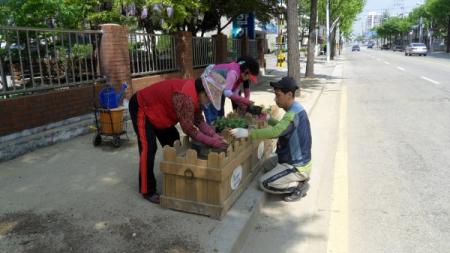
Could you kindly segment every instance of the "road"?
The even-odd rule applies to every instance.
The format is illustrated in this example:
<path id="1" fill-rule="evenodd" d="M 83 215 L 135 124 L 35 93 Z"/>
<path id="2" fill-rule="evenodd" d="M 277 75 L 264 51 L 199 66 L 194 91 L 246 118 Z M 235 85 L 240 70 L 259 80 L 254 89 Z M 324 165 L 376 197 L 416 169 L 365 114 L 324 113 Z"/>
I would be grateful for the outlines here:
<path id="1" fill-rule="evenodd" d="M 450 250 L 450 184 L 448 178 L 450 159 L 450 59 L 443 57 L 428 57 L 406 56 L 399 52 L 364 49 L 360 52 L 348 52 L 344 53 L 342 83 L 333 83 L 326 86 L 324 92 L 310 117 L 313 131 L 313 170 L 310 193 L 299 203 L 288 204 L 275 197 L 270 197 L 243 248 L 241 253 L 262 252 L 351 252 L 359 253 L 402 252 L 408 253 L 421 252 L 445 253 Z"/>

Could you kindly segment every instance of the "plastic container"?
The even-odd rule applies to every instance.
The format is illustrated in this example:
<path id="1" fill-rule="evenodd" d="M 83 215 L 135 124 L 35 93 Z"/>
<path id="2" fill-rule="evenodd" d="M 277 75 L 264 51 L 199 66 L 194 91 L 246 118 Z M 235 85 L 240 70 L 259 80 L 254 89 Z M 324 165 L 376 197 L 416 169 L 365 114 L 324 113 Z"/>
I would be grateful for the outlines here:
<path id="1" fill-rule="evenodd" d="M 121 87 L 120 91 L 117 94 L 113 86 L 109 85 L 105 86 L 99 93 L 99 98 L 101 107 L 105 109 L 113 109 L 119 107 L 119 103 L 124 94 L 125 90 L 128 86 L 125 82 Z"/>
<path id="2" fill-rule="evenodd" d="M 124 107 L 118 107 L 118 108 L 107 110 L 102 110 L 99 112 L 100 116 L 100 125 L 101 133 L 109 135 L 110 134 L 119 134 L 123 133 L 123 119 Z"/>

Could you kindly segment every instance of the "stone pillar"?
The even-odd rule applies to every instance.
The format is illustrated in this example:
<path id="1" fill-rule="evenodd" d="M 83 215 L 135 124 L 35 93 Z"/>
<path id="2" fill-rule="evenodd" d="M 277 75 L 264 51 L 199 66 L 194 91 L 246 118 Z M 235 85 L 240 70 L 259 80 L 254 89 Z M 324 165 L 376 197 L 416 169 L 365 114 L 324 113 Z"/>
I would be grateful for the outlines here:
<path id="1" fill-rule="evenodd" d="M 242 57 L 240 56 L 245 56 L 249 55 L 249 39 L 246 37 L 244 37 L 240 39 L 241 45 L 241 54 L 236 58 Z"/>
<path id="2" fill-rule="evenodd" d="M 176 50 L 177 62 L 180 68 L 180 72 L 182 73 L 182 77 L 186 79 L 190 78 L 194 78 L 193 63 L 192 37 L 192 33 L 190 32 L 181 31 L 176 33 Z"/>
<path id="3" fill-rule="evenodd" d="M 129 87 L 127 90 L 126 97 L 130 98 L 133 91 L 131 80 L 130 62 L 129 58 L 128 41 L 128 28 L 117 24 L 104 24 L 100 26 L 103 32 L 100 47 L 100 65 L 101 73 L 107 77 L 107 83 L 113 85 L 117 88 L 124 82 L 128 83 Z"/>
<path id="4" fill-rule="evenodd" d="M 227 36 L 223 34 L 212 35 L 214 42 L 215 40 L 215 63 L 218 64 L 223 63 L 227 61 L 228 51 L 227 44 Z"/>

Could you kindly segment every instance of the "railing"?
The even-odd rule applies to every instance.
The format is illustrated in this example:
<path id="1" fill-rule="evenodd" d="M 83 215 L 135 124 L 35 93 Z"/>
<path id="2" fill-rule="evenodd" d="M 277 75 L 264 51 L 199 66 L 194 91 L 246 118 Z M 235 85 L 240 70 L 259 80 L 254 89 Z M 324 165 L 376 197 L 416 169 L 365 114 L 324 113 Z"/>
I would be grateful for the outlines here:
<path id="1" fill-rule="evenodd" d="M 91 83 L 95 81 L 104 79 L 100 73 L 99 44 L 101 37 L 101 31 L 88 31 L 13 27 L 0 27 L 0 99 L 12 97 L 19 95 L 31 94 L 38 91 L 65 88 L 77 85 Z"/>
<path id="2" fill-rule="evenodd" d="M 136 76 L 167 72 L 171 72 L 179 70 L 176 58 L 176 49 L 175 36 L 171 35 L 159 35 L 135 32 L 137 33 L 129 33 L 129 39 L 130 61 L 132 76 Z"/>
<path id="3" fill-rule="evenodd" d="M 193 60 L 193 64 L 194 68 L 197 68 L 207 66 L 207 65 L 215 63 L 215 53 L 216 49 L 215 40 L 212 38 L 194 37 L 192 38 Z"/>
<path id="4" fill-rule="evenodd" d="M 234 61 L 241 56 L 241 41 L 238 39 L 230 39 L 229 38 L 227 47 L 228 49 L 228 57 L 227 57 L 229 61 Z"/>
<path id="5" fill-rule="evenodd" d="M 257 45 L 257 41 L 255 40 L 248 40 L 249 44 L 249 55 L 253 57 L 255 59 L 259 58 L 258 57 Z"/>

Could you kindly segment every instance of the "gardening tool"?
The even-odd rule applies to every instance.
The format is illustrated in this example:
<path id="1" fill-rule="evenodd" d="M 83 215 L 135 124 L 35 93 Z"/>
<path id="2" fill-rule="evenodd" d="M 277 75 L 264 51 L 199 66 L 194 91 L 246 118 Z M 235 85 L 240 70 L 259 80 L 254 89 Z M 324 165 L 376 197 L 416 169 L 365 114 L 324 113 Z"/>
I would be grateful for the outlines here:
<path id="1" fill-rule="evenodd" d="M 107 85 L 99 92 L 100 104 L 102 108 L 107 109 L 113 109 L 118 107 L 120 101 L 123 96 L 125 91 L 128 86 L 126 83 L 123 83 L 119 92 L 117 93 L 112 85 Z"/>

